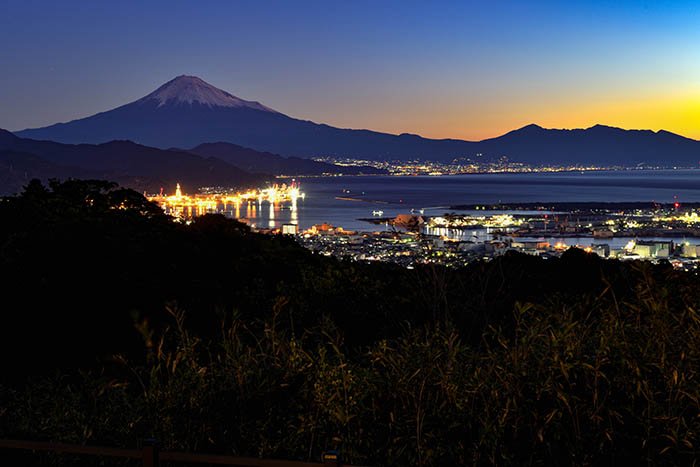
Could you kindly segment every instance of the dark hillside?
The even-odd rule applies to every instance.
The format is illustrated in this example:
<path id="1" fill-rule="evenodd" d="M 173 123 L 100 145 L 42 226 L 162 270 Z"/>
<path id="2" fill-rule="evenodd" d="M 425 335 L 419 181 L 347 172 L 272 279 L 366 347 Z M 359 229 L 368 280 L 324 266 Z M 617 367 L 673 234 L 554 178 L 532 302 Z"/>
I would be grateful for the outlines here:
<path id="1" fill-rule="evenodd" d="M 33 177 L 45 180 L 52 178 L 107 178 L 116 180 L 126 186 L 141 191 L 157 192 L 162 187 L 172 190 L 178 181 L 189 193 L 203 186 L 249 187 L 261 184 L 272 177 L 260 173 L 252 174 L 214 157 L 202 157 L 180 150 L 163 150 L 137 144 L 130 141 L 112 141 L 98 145 L 86 144 L 68 144 L 20 138 L 0 128 L 0 151 L 13 153 L 16 163 L 27 167 L 24 185 Z M 0 194 L 12 194 L 16 192 L 15 185 L 0 185 Z M 17 175 L 11 168 L 0 164 L 0 178 L 5 172 L 8 176 Z M 25 162 L 17 160 L 19 153 L 27 155 Z"/>
<path id="2" fill-rule="evenodd" d="M 147 436 L 157 436 L 166 448 L 276 458 L 315 460 L 323 449 L 339 448 L 350 463 L 379 465 L 552 464 L 689 464 L 699 455 L 700 366 L 699 276 L 678 272 L 666 264 L 609 262 L 576 249 L 549 260 L 514 253 L 458 270 L 430 267 L 407 270 L 394 265 L 354 263 L 313 255 L 287 237 L 252 234 L 244 224 L 210 214 L 189 225 L 174 223 L 138 193 L 101 181 L 71 181 L 44 186 L 32 181 L 21 195 L 0 201 L 0 277 L 3 299 L 1 336 L 0 438 L 39 439 L 127 447 Z M 51 459 L 19 456 L 13 464 L 50 463 Z"/>

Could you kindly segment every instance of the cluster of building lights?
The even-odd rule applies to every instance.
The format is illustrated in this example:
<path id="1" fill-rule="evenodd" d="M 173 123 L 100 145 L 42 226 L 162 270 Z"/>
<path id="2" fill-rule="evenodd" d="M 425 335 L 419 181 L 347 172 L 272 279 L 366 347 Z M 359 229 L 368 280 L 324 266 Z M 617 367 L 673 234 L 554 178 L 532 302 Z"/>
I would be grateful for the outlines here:
<path id="1" fill-rule="evenodd" d="M 295 213 L 298 199 L 304 199 L 305 195 L 301 190 L 297 182 L 293 181 L 289 184 L 273 185 L 267 188 L 251 190 L 242 192 L 202 193 L 190 195 L 184 194 L 178 182 L 174 195 L 167 195 L 162 192 L 158 195 L 146 197 L 151 201 L 155 202 L 161 206 L 166 213 L 182 219 L 195 217 L 209 213 L 226 213 L 230 212 L 233 217 L 240 218 L 240 209 L 242 205 L 246 205 L 255 210 L 256 203 L 259 208 L 264 203 L 268 203 L 272 206 L 286 202 L 291 203 L 291 208 Z"/>
<path id="2" fill-rule="evenodd" d="M 622 167 L 607 167 L 588 165 L 564 165 L 536 166 L 510 161 L 506 158 L 501 158 L 491 161 L 463 159 L 457 159 L 452 162 L 443 162 L 419 160 L 407 161 L 379 161 L 344 158 L 325 157 L 315 159 L 320 161 L 342 166 L 369 166 L 385 170 L 391 175 L 454 175 L 476 173 L 518 173 L 541 172 L 588 171 L 613 170 L 618 170 Z"/>
<path id="3" fill-rule="evenodd" d="M 430 227 L 447 227 L 451 228 L 472 227 L 481 226 L 491 228 L 502 228 L 520 226 L 524 221 L 520 219 L 516 219 L 510 214 L 496 214 L 489 216 L 455 216 L 448 218 L 441 216 L 431 217 L 428 222 Z"/>
<path id="4" fill-rule="evenodd" d="M 653 237 L 669 237 L 667 230 L 671 229 L 682 237 L 699 236 L 700 214 L 692 209 L 680 211 L 678 203 L 668 209 L 651 208 L 608 209 L 604 206 L 564 212 L 540 210 L 520 213 L 518 209 L 504 212 L 482 206 L 470 208 L 477 212 L 428 217 L 415 213 L 398 215 L 395 219 L 381 219 L 387 231 L 370 233 L 349 231 L 326 224 L 316 225 L 300 233 L 298 227 L 297 200 L 305 197 L 297 182 L 275 185 L 262 189 L 234 192 L 218 189 L 192 195 L 184 194 L 179 184 L 172 196 L 162 193 L 147 198 L 157 203 L 170 215 L 185 220 L 208 213 L 220 213 L 239 219 L 259 231 L 294 235 L 305 246 L 322 254 L 348 256 L 357 260 L 392 261 L 408 266 L 425 262 L 459 266 L 480 258 L 489 259 L 511 250 L 548 257 L 560 255 L 573 245 L 604 257 L 623 259 L 669 259 L 677 268 L 695 268 L 700 261 L 700 246 L 677 238 L 658 239 Z M 292 209 L 289 223 L 276 228 L 279 209 Z M 626 239 L 627 245 L 601 243 L 601 239 L 614 238 Z M 266 225 L 257 227 L 253 222 L 261 220 L 263 204 L 267 205 L 265 211 Z M 580 238 L 591 238 L 590 242 L 579 243 Z"/>
<path id="5" fill-rule="evenodd" d="M 697 212 L 693 211 L 694 212 L 686 212 L 682 214 L 675 213 L 671 215 L 661 216 L 654 217 L 653 221 L 668 222 L 676 222 L 688 225 L 700 224 L 700 216 Z"/>

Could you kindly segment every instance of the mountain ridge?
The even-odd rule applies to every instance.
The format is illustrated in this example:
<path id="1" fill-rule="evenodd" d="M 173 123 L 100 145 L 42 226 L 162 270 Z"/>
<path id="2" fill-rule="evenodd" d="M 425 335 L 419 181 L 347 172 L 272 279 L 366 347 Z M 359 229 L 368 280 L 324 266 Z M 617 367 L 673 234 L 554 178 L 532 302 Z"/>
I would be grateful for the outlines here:
<path id="1" fill-rule="evenodd" d="M 17 159 L 22 153 L 26 156 L 27 172 L 36 172 L 36 178 L 46 179 L 52 177 L 79 177 L 100 178 L 113 180 L 132 188 L 154 192 L 163 187 L 174 186 L 177 181 L 188 190 L 194 190 L 202 186 L 218 185 L 232 187 L 257 185 L 271 178 L 265 174 L 252 174 L 214 157 L 204 157 L 181 150 L 164 150 L 141 145 L 128 140 L 117 140 L 99 144 L 69 144 L 20 138 L 0 128 L 0 150 Z M 0 186 L 0 191 L 7 193 L 17 187 Z M 7 173 L 11 168 L 7 163 L 4 168 Z"/>
<path id="2" fill-rule="evenodd" d="M 342 166 L 292 156 L 287 158 L 276 154 L 258 151 L 228 142 L 214 142 L 201 144 L 185 151 L 204 157 L 215 157 L 251 173 L 267 173 L 275 175 L 320 175 L 325 174 L 368 175 L 384 174 L 388 171 L 368 166 Z"/>
<path id="3" fill-rule="evenodd" d="M 583 129 L 547 129 L 533 123 L 496 137 L 478 141 L 468 141 L 456 139 L 431 139 L 408 133 L 392 134 L 363 129 L 344 129 L 287 116 L 257 102 L 244 100 L 212 86 L 199 78 L 183 75 L 172 80 L 142 98 L 114 109 L 70 122 L 16 132 L 19 136 L 36 139 L 46 139 L 67 143 L 98 143 L 118 139 L 129 139 L 144 145 L 162 148 L 179 147 L 195 147 L 203 143 L 226 142 L 268 153 L 305 158 L 320 156 L 346 157 L 374 160 L 395 160 L 418 159 L 448 162 L 457 159 L 506 157 L 510 160 L 535 165 L 551 164 L 568 165 L 585 164 L 634 166 L 639 164 L 697 166 L 700 159 L 700 142 L 665 130 L 628 130 L 599 124 Z"/>

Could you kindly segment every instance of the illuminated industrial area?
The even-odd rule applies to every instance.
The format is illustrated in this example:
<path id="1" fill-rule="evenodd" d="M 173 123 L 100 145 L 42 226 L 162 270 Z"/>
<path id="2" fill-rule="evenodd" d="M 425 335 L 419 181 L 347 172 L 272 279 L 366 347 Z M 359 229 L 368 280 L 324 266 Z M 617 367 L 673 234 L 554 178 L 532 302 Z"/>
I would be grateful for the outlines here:
<path id="1" fill-rule="evenodd" d="M 676 267 L 689 270 L 697 270 L 700 245 L 700 205 L 681 206 L 678 202 L 666 205 L 649 205 L 642 203 L 597 204 L 593 203 L 553 204 L 548 206 L 531 204 L 490 206 L 486 205 L 456 206 L 452 211 L 438 215 L 425 215 L 422 210 L 390 217 L 381 217 L 382 211 L 375 211 L 374 216 L 364 219 L 366 229 L 350 230 L 324 222 L 301 229 L 299 225 L 300 208 L 298 202 L 306 197 L 295 180 L 289 183 L 241 192 L 213 190 L 190 195 L 183 193 L 178 183 L 173 195 L 161 193 L 147 198 L 157 203 L 177 220 L 187 222 L 195 217 L 210 213 L 222 214 L 245 223 L 259 233 L 291 235 L 302 245 L 319 254 L 361 261 L 390 261 L 412 268 L 418 264 L 439 264 L 459 267 L 476 260 L 488 260 L 512 250 L 546 258 L 559 256 L 570 247 L 577 247 L 605 258 L 668 261 Z M 290 211 L 282 217 L 281 211 Z"/>
<path id="2" fill-rule="evenodd" d="M 350 232 L 328 225 L 316 226 L 298 235 L 299 241 L 308 248 L 319 253 L 361 261 L 389 261 L 412 267 L 418 264 L 438 264 L 459 267 L 476 260 L 488 260 L 512 251 L 548 258 L 557 257 L 570 248 L 575 247 L 604 258 L 627 260 L 669 261 L 675 268 L 697 271 L 700 249 L 700 231 L 671 229 L 660 226 L 650 217 L 650 223 L 640 223 L 619 212 L 613 226 L 603 220 L 599 226 L 586 219 L 581 222 L 565 220 L 564 216 L 558 215 L 558 220 L 550 219 L 550 213 L 508 214 L 497 213 L 486 215 L 455 215 L 426 218 L 422 216 L 399 216 L 395 219 L 385 220 L 383 231 L 367 232 Z"/>
<path id="3" fill-rule="evenodd" d="M 156 196 L 147 196 L 148 200 L 157 203 L 168 214 L 179 220 L 187 220 L 206 214 L 221 214 L 247 222 L 249 216 L 255 218 L 264 203 L 269 204 L 270 219 L 272 223 L 267 227 L 274 227 L 274 211 L 283 204 L 288 204 L 292 214 L 292 223 L 296 223 L 297 201 L 305 199 L 305 193 L 301 192 L 299 184 L 293 179 L 289 184 L 273 185 L 267 188 L 250 190 L 243 192 L 234 192 L 223 190 L 209 190 L 205 192 L 188 195 L 182 192 L 179 182 L 173 195 L 167 195 L 162 191 Z M 257 227 L 254 223 L 250 227 Z"/>

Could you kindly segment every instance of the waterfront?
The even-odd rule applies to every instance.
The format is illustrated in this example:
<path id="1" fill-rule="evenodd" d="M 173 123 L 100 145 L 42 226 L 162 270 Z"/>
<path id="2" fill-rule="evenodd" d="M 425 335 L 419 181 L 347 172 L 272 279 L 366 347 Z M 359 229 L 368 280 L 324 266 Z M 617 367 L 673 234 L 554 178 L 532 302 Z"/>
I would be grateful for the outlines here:
<path id="1" fill-rule="evenodd" d="M 522 174 L 488 174 L 434 177 L 343 177 L 307 178 L 246 192 L 222 192 L 205 190 L 200 194 L 189 195 L 176 190 L 174 195 L 161 194 L 152 198 L 169 213 L 185 220 L 209 212 L 218 212 L 241 220 L 260 232 L 295 234 L 303 245 L 319 253 L 362 260 L 392 261 L 409 266 L 425 262 L 461 266 L 479 258 L 489 259 L 512 250 L 548 257 L 558 256 L 570 246 L 582 248 L 601 256 L 625 259 L 673 259 L 676 267 L 696 269 L 700 239 L 700 171 L 640 171 Z"/>
<path id="2" fill-rule="evenodd" d="M 385 217 L 394 217 L 399 214 L 422 210 L 428 216 L 438 216 L 450 211 L 451 205 L 506 202 L 510 203 L 544 201 L 584 201 L 603 202 L 626 201 L 652 202 L 700 202 L 700 170 L 675 170 L 652 171 L 633 171 L 495 174 L 476 174 L 434 177 L 430 176 L 401 177 L 381 176 L 354 176 L 307 178 L 301 179 L 301 187 L 307 198 L 298 203 L 298 212 L 293 213 L 289 206 L 279 204 L 272 211 L 267 203 L 255 208 L 255 215 L 247 209 L 240 217 L 249 217 L 251 222 L 267 227 L 273 225 L 277 228 L 292 221 L 292 215 L 297 216 L 299 228 L 304 229 L 324 222 L 352 230 L 371 231 L 379 228 L 360 219 L 371 218 L 373 211 L 382 210 Z"/>

